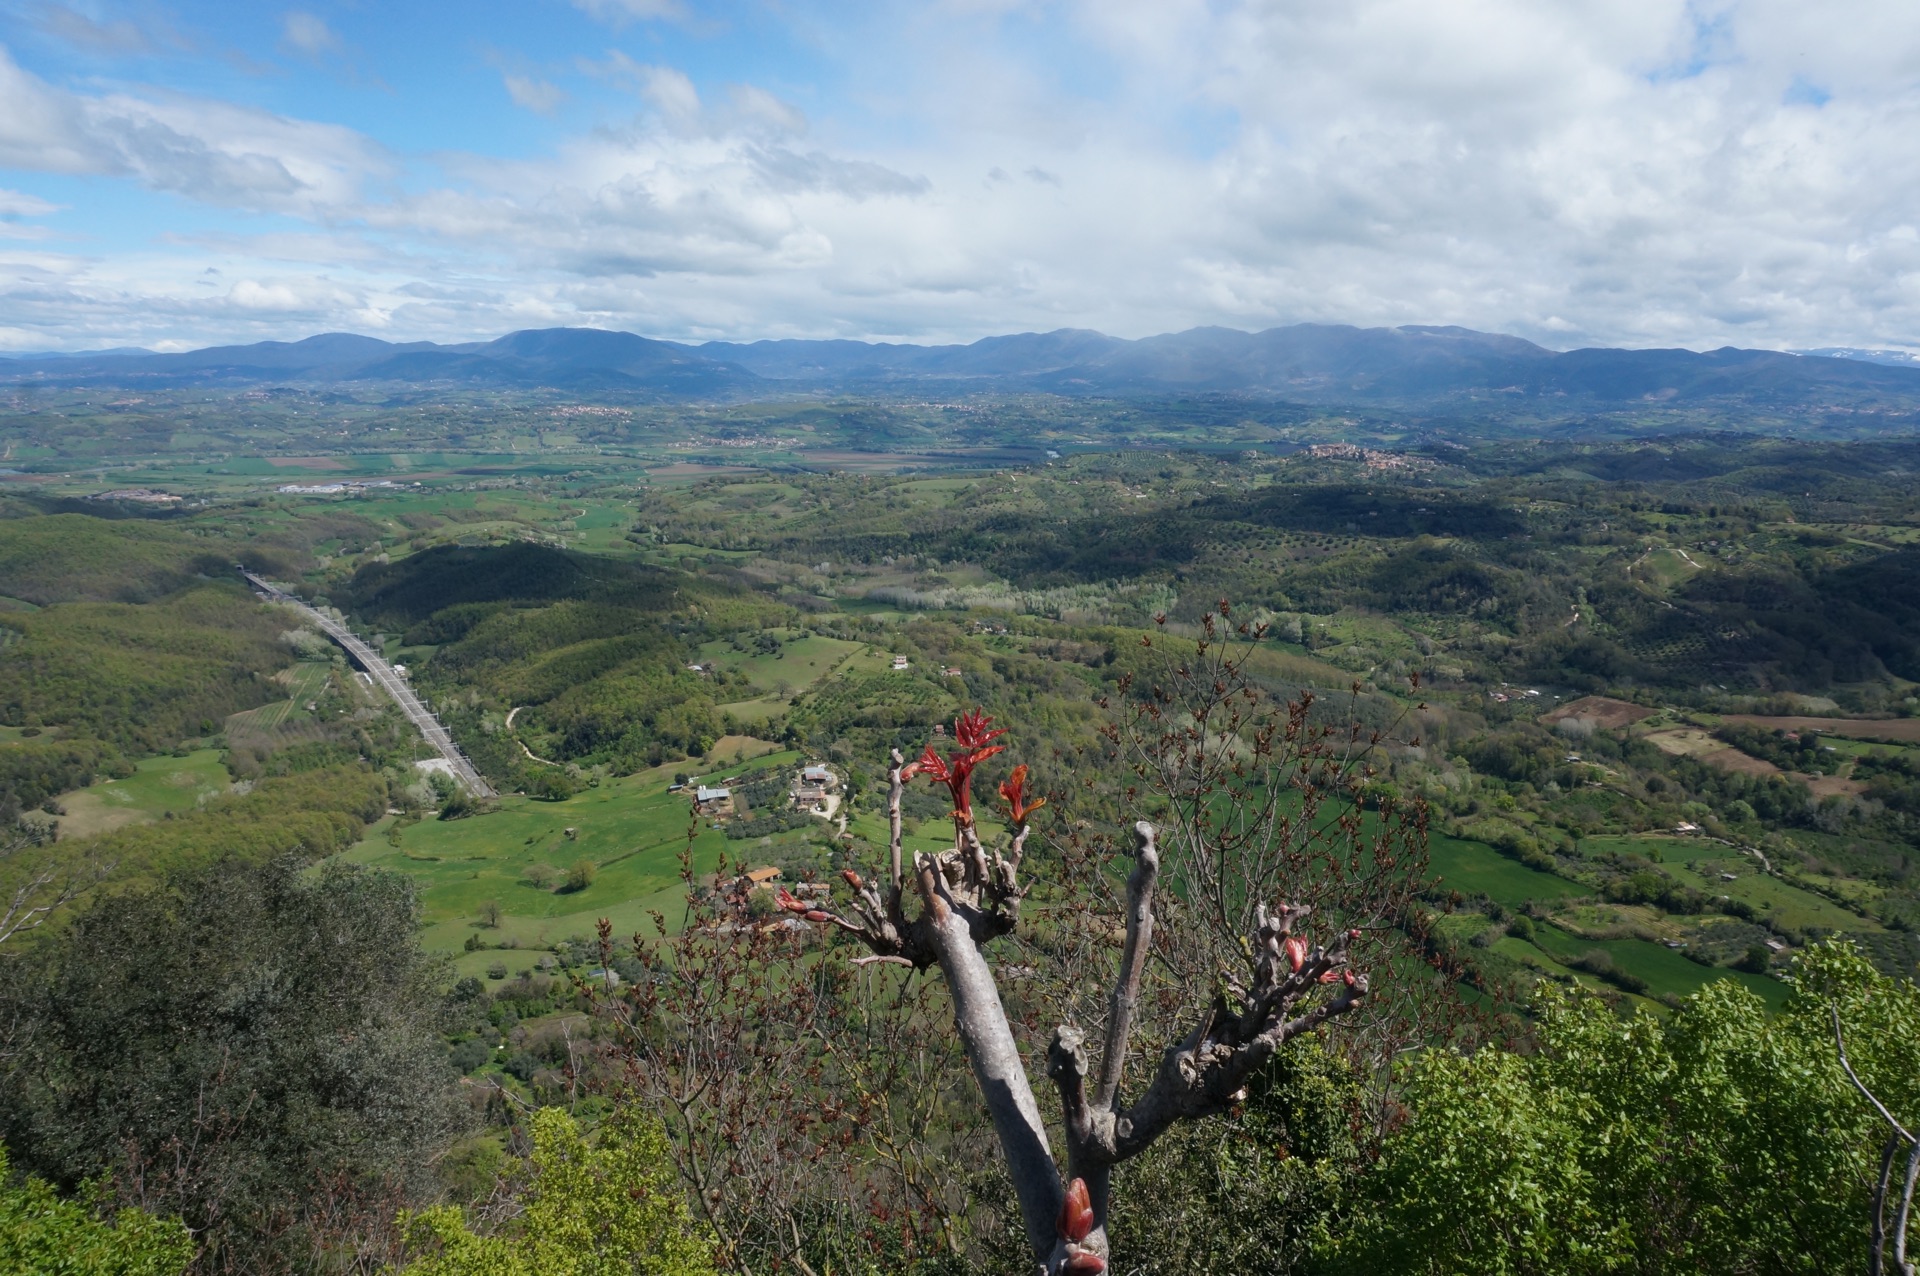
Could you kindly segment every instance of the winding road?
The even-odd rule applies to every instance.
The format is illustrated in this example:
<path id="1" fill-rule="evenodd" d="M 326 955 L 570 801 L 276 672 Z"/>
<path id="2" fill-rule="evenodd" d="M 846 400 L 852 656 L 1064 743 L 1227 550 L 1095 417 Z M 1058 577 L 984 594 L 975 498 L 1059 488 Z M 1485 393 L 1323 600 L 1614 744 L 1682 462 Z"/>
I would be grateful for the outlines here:
<path id="1" fill-rule="evenodd" d="M 240 573 L 254 589 L 270 601 L 295 608 L 310 623 L 343 648 L 355 662 L 378 682 L 419 730 L 427 742 L 446 760 L 456 778 L 478 797 L 495 797 L 496 793 L 452 739 L 450 734 L 407 684 L 381 656 L 345 626 L 251 572 L 240 567 Z"/>

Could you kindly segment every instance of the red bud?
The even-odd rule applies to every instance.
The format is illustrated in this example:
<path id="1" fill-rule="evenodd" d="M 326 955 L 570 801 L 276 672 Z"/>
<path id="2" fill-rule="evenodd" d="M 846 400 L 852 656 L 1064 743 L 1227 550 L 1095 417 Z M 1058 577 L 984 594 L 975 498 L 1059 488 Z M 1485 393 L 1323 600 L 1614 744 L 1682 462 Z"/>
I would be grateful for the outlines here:
<path id="1" fill-rule="evenodd" d="M 855 892 L 861 890 L 863 885 L 862 880 L 856 872 L 850 869 L 843 869 L 842 874 L 843 878 Z"/>
<path id="2" fill-rule="evenodd" d="M 1083 1240 L 1092 1232 L 1095 1222 L 1088 1188 L 1084 1180 L 1076 1177 L 1070 1184 L 1058 1218 L 1058 1232 L 1066 1241 L 1077 1242 Z M 1104 1270 L 1103 1263 L 1101 1268 L 1067 1270 Z"/>
<path id="3" fill-rule="evenodd" d="M 1076 1248 L 1070 1252 L 1060 1271 L 1076 1276 L 1095 1276 L 1106 1271 L 1106 1263 L 1100 1256 L 1092 1251 Z"/>
<path id="4" fill-rule="evenodd" d="M 831 915 L 824 911 L 815 909 L 806 911 L 804 915 L 807 920 L 814 922 L 825 922 L 831 920 Z"/>

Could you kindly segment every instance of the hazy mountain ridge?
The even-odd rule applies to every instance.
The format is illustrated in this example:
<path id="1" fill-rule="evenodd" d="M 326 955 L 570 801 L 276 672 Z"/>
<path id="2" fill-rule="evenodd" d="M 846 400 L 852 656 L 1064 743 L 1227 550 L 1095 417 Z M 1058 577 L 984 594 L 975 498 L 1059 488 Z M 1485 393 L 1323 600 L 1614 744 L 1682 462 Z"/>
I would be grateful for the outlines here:
<path id="1" fill-rule="evenodd" d="M 1314 402 L 1397 402 L 1579 400 L 1599 403 L 1731 401 L 1782 407 L 1863 406 L 1895 411 L 1920 410 L 1920 366 L 1843 351 L 1797 354 L 1726 347 L 1718 350 L 1588 348 L 1559 353 L 1514 336 L 1432 325 L 1379 328 L 1303 324 L 1251 332 L 1209 326 L 1130 341 L 1076 328 L 993 337 L 962 345 L 925 346 L 840 340 L 778 340 L 690 345 L 595 329 L 523 330 L 490 341 L 454 344 L 398 343 L 347 333 L 170 354 L 124 352 L 0 359 L 0 380 L 20 384 L 162 385 L 304 381 L 535 387 L 693 400 L 815 392 L 869 392 L 915 386 L 1103 395 L 1225 393 Z"/>

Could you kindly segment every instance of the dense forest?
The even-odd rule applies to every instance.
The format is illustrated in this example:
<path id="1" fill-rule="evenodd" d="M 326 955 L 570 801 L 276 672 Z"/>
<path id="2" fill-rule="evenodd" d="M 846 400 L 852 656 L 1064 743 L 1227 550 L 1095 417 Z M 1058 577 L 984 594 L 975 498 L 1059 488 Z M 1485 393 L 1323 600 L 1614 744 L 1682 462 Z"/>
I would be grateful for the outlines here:
<path id="1" fill-rule="evenodd" d="M 1695 435 L 1622 442 L 1089 452 L 1018 467 L 702 469 L 639 477 L 582 462 L 315 497 L 255 493 L 149 507 L 14 495 L 0 514 L 0 1144 L 0 1267 L 68 1248 L 111 1270 L 168 1272 L 1011 1271 L 1035 1262 L 1029 1187 L 966 1040 L 969 988 L 917 919 L 941 896 L 966 915 L 1053 1156 L 1093 1156 L 1060 1071 L 1110 1035 L 1141 871 L 1133 821 L 1162 828 L 1160 922 L 1137 956 L 1134 1043 L 1088 1102 L 1144 1120 L 1163 1047 L 1193 1037 L 1253 1060 L 1225 1028 L 1290 1005 L 1313 1021 L 1098 1175 L 1083 1218 L 1062 1168 L 1054 1271 L 1823 1272 L 1864 1268 L 1877 1234 L 1890 1252 L 1920 1093 L 1920 446 Z M 355 628 L 406 675 L 501 795 L 464 793 L 377 686 L 297 614 L 249 593 L 233 564 L 259 570 Z M 948 884 L 886 899 L 894 847 Z M 1224 939 L 1193 904 L 1206 880 L 1249 919 Z"/>

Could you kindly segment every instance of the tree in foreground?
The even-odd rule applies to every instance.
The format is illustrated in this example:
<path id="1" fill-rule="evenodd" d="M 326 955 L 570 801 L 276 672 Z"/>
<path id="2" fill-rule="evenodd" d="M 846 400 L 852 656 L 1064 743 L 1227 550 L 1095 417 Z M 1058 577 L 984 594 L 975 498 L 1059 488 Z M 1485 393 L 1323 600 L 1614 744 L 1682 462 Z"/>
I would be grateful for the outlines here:
<path id="1" fill-rule="evenodd" d="M 676 926 L 656 915 L 658 950 L 634 937 L 643 975 L 614 987 L 604 980 L 587 983 L 611 1030 L 613 1076 L 588 1077 L 588 1086 L 648 1112 L 665 1130 L 670 1158 L 703 1229 L 713 1238 L 717 1266 L 737 1271 L 901 1271 L 931 1254 L 959 1253 L 978 1121 L 957 1117 L 949 1100 L 965 1073 L 932 984 L 905 986 L 886 969 L 821 959 L 804 923 L 757 919 L 724 858 L 713 878 L 693 873 L 691 843 L 701 824 L 695 816 L 682 862 L 688 906 Z M 603 967 L 613 959 L 611 924 L 600 922 Z"/>
<path id="2" fill-rule="evenodd" d="M 1411 924 L 1424 864 L 1424 812 L 1368 790 L 1369 760 L 1386 738 L 1355 723 L 1316 725 L 1311 697 L 1276 703 L 1250 673 L 1261 632 L 1231 620 L 1225 603 L 1206 620 L 1191 654 L 1169 658 L 1149 689 L 1122 682 L 1122 710 L 1108 732 L 1108 761 L 1132 772 L 1125 799 L 1154 803 L 1157 822 L 1139 821 L 1131 829 L 1130 868 L 1115 909 L 1101 907 L 1114 877 L 1102 856 L 1073 841 L 1066 855 L 1079 887 L 1045 922 L 1066 979 L 1064 1017 L 1045 1049 L 1045 1069 L 1058 1095 L 1065 1158 L 1056 1155 L 986 948 L 1018 928 L 1029 888 L 1021 879 L 1031 815 L 1044 802 L 1029 797 L 1025 765 L 999 786 L 1011 837 L 989 851 L 973 814 L 971 783 L 977 767 L 1006 747 L 980 712 L 961 717 L 946 755 L 931 746 L 913 763 L 896 751 L 889 774 L 890 859 L 877 882 L 846 871 L 852 902 L 837 910 L 783 895 L 784 908 L 853 938 L 871 951 L 863 961 L 942 971 L 954 1023 L 1008 1167 L 1035 1273 L 1105 1272 L 1114 1170 L 1150 1147 L 1177 1124 L 1229 1112 L 1287 1043 L 1335 1021 L 1356 1021 L 1372 990 L 1367 964 L 1385 959 Z M 946 787 L 953 801 L 954 847 L 906 861 L 901 847 L 903 786 L 919 776 Z M 1092 972 L 1113 939 L 1121 948 L 1103 999 L 1090 993 Z M 1147 1028 L 1164 1042 L 1153 1065 L 1141 1069 L 1135 1040 Z"/>
<path id="3" fill-rule="evenodd" d="M 180 1217 L 195 1235 L 197 1271 L 271 1273 L 321 1264 L 365 1269 L 383 1258 L 396 1210 L 434 1189 L 432 1164 L 465 1120 L 442 1039 L 438 965 L 419 950 L 415 888 L 402 876 L 338 865 L 309 877 L 297 862 L 228 860 L 92 901 L 66 925 L 0 966 L 0 1020 L 19 1027 L 0 1069 L 0 1131 L 22 1165 L 68 1194 L 104 1178 L 116 1203 Z"/>
<path id="4" fill-rule="evenodd" d="M 1795 964 L 1796 990 L 1782 1013 L 1772 1015 L 1758 996 L 1729 980 L 1709 985 L 1664 1021 L 1645 1013 L 1624 1020 L 1598 998 L 1544 986 L 1538 996 L 1538 1049 L 1526 1055 L 1492 1047 L 1468 1056 L 1448 1050 L 1426 1051 L 1407 1070 L 1405 1100 L 1409 1114 L 1353 1208 L 1354 1226 L 1333 1252 L 1337 1271 L 1575 1276 L 1626 1271 L 1723 1274 L 1899 1271 L 1910 1217 L 1900 1212 L 1888 1237 L 1886 1222 L 1899 1198 L 1901 1173 L 1889 1174 L 1888 1120 L 1908 1130 L 1920 1119 L 1920 988 L 1882 975 L 1848 945 L 1810 948 Z M 1835 1023 L 1841 1023 L 1852 1068 L 1877 1099 L 1869 1101 L 1849 1076 L 1836 1042 Z M 1893 1248 L 1896 1266 L 1884 1266 L 1882 1248 Z"/>
<path id="5" fill-rule="evenodd" d="M 414 1248 L 428 1251 L 402 1269 L 401 1276 L 674 1276 L 712 1276 L 712 1240 L 690 1218 L 663 1132 L 630 1106 L 610 1117 L 590 1143 L 570 1116 L 558 1108 L 541 1109 L 532 1119 L 531 1178 L 520 1198 L 520 1218 L 489 1236 L 474 1233 L 457 1207 L 435 1207 L 402 1219 Z"/>

